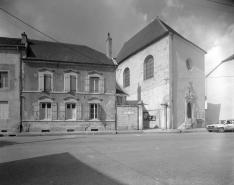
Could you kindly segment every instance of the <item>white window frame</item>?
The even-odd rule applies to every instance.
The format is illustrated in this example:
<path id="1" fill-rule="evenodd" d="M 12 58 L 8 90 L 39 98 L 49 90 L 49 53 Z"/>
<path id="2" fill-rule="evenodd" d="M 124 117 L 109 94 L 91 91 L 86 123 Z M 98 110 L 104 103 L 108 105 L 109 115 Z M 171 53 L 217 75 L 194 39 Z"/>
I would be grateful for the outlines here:
<path id="1" fill-rule="evenodd" d="M 90 114 L 89 112 L 90 116 L 90 120 L 100 120 L 98 119 L 99 117 L 99 108 L 100 104 L 98 103 L 90 103 L 89 106 L 90 110 Z M 96 105 L 97 106 L 96 109 L 97 113 L 97 117 L 94 116 L 94 118 L 91 118 L 91 105 Z M 95 111 L 94 114 L 95 116 Z"/>
<path id="2" fill-rule="evenodd" d="M 76 76 L 76 87 L 75 92 L 78 92 L 78 83 L 77 85 L 78 79 L 78 74 L 74 72 L 67 72 L 69 73 L 65 73 L 64 76 L 64 92 L 71 92 L 71 88 L 70 84 L 71 82 L 71 78 L 70 78 L 72 75 Z M 68 82 L 67 81 L 67 77 L 69 77 L 69 81 L 69 85 L 67 84 Z"/>
<path id="3" fill-rule="evenodd" d="M 39 120 L 46 121 L 51 121 L 53 116 L 52 113 L 53 115 L 52 104 L 53 103 L 52 99 L 48 98 L 45 98 L 45 99 L 38 101 L 39 108 L 39 112 L 40 116 L 39 115 Z M 42 107 L 41 108 L 42 104 L 43 103 L 50 103 L 51 105 L 51 118 L 47 118 L 41 119 L 41 117 L 42 109 L 41 111 Z"/>
<path id="4" fill-rule="evenodd" d="M 10 85 L 10 75 L 8 70 L 0 70 L 0 73 L 7 73 L 7 82 L 8 86 L 6 87 L 0 88 L 0 90 L 5 90 L 9 89 Z"/>
<path id="5" fill-rule="evenodd" d="M 0 101 L 0 114 L 0 120 L 4 120 L 9 119 L 9 102 L 7 101 Z M 1 105 L 5 105 L 6 106 L 2 106 Z M 5 111 L 4 108 L 4 107 L 5 107 Z M 6 108 L 7 106 L 7 110 Z"/>
<path id="6" fill-rule="evenodd" d="M 94 93 L 100 93 L 101 88 L 100 83 L 101 76 L 97 75 L 90 75 L 89 78 L 89 92 Z M 91 87 L 90 89 L 91 83 L 91 78 L 98 78 L 98 91 L 96 92 L 91 92 Z"/>
<path id="7" fill-rule="evenodd" d="M 41 77 L 40 79 L 41 75 L 43 75 L 43 79 L 44 81 L 44 77 L 46 74 L 50 74 L 51 76 L 51 91 L 49 92 L 53 92 L 53 72 L 47 69 L 44 70 L 46 71 L 38 71 L 38 91 L 45 91 L 45 86 L 44 82 L 45 81 L 41 82 Z M 43 90 L 41 90 L 41 87 L 43 83 Z"/>

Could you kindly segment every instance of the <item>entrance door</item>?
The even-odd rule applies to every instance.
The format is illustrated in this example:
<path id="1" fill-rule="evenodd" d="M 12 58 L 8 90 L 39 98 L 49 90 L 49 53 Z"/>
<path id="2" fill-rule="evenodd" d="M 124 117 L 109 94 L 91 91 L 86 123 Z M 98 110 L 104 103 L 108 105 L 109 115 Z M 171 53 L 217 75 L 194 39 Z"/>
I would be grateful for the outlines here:
<path id="1" fill-rule="evenodd" d="M 187 107 L 187 118 L 192 118 L 192 109 L 191 104 L 192 103 L 188 102 Z"/>

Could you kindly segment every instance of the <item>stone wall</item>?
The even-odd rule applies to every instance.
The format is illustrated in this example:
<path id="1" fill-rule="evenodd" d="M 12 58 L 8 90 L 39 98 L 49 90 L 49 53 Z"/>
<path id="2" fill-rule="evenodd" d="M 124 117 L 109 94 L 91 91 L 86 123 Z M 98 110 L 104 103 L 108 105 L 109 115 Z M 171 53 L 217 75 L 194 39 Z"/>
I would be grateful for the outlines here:
<path id="1" fill-rule="evenodd" d="M 33 121 L 25 122 L 24 120 L 23 124 L 23 128 L 24 132 L 37 132 L 46 131 L 55 132 L 71 130 L 76 131 L 92 131 L 93 129 L 97 131 L 106 130 L 115 130 L 115 121 L 70 121 Z"/>
<path id="2" fill-rule="evenodd" d="M 117 121 L 116 119 L 117 125 L 117 130 L 137 130 L 138 128 L 138 118 L 139 120 L 138 106 L 118 106 L 116 107 L 117 117 Z"/>

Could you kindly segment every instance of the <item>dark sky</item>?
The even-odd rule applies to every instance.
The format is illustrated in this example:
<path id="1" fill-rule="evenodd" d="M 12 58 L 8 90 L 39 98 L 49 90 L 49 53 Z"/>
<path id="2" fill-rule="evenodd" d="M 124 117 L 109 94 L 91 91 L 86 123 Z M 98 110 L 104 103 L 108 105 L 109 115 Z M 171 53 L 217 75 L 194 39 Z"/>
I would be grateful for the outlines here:
<path id="1" fill-rule="evenodd" d="M 70 43 L 82 45 L 86 45 L 99 51 L 105 53 L 105 44 L 108 32 L 110 32 L 113 42 L 113 57 L 116 57 L 124 43 L 158 16 L 161 19 L 183 36 L 208 52 L 206 56 L 206 72 L 210 71 L 217 64 L 234 53 L 234 0 L 212 0 L 214 1 L 232 5 L 229 6 L 205 0 L 110 0 L 18 0 L 0 0 L 0 7 L 11 13 L 44 33 L 61 42 L 66 43 Z M 20 22 L 0 10 L 0 36 L 5 37 L 12 37 L 19 38 L 21 33 L 25 31 L 29 38 L 40 40 L 51 40 Z"/>

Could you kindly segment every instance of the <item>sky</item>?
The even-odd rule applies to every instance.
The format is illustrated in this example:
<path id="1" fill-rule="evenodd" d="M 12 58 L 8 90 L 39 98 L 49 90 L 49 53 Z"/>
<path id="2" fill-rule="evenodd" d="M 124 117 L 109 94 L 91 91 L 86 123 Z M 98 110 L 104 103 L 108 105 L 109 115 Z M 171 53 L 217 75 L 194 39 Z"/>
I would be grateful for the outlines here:
<path id="1" fill-rule="evenodd" d="M 0 0 L 0 7 L 59 42 L 85 45 L 101 52 L 105 53 L 107 35 L 109 31 L 112 38 L 113 57 L 117 56 L 123 44 L 152 21 L 158 17 L 184 37 L 203 49 L 208 52 L 205 56 L 205 72 L 206 74 L 214 68 L 219 63 L 223 60 L 234 54 L 234 0 L 65 0 Z M 29 39 L 44 40 L 52 41 L 43 35 L 4 12 L 0 9 L 0 37 L 7 37 L 20 38 L 22 32 L 26 32 Z"/>

